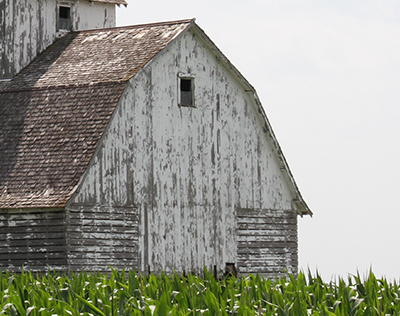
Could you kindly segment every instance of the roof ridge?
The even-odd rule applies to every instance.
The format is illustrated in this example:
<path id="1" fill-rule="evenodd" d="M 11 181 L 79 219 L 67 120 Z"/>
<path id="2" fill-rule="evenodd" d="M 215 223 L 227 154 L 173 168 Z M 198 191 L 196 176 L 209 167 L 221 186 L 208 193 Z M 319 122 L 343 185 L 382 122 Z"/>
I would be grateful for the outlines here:
<path id="1" fill-rule="evenodd" d="M 158 22 L 139 24 L 135 25 L 121 26 L 106 28 L 95 29 L 76 31 L 70 33 L 80 33 L 78 34 L 91 33 L 101 31 L 124 29 L 133 29 L 143 27 L 151 27 L 162 26 L 178 24 L 187 24 L 194 23 L 196 19 L 197 18 L 194 18 L 190 19 L 174 20 L 172 21 Z"/>

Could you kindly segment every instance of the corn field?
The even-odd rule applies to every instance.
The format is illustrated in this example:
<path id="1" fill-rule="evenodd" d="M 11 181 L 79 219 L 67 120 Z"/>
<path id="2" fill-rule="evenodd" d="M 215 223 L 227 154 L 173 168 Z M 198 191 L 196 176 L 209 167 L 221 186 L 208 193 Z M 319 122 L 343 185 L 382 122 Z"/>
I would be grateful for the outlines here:
<path id="1" fill-rule="evenodd" d="M 358 274 L 351 276 L 346 280 L 339 278 L 326 284 L 319 275 L 299 273 L 298 277 L 289 276 L 274 280 L 263 279 L 259 276 L 251 276 L 237 279 L 233 277 L 217 280 L 208 271 L 204 271 L 204 276 L 153 275 L 141 276 L 132 271 L 119 272 L 114 270 L 109 275 L 98 273 L 79 273 L 68 276 L 51 272 L 41 275 L 26 271 L 19 274 L 12 274 L 8 272 L 0 272 L 0 315 L 63 315 L 67 316 L 116 315 L 280 315 L 400 315 L 399 288 L 396 282 L 392 284 L 383 279 L 377 279 L 371 271 L 363 280 Z"/>

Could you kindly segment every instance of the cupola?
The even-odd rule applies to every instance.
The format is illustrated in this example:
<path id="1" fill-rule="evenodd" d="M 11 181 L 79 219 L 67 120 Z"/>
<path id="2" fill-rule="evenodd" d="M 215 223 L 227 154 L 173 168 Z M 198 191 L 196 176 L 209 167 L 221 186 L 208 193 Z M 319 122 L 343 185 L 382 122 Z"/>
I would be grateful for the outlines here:
<path id="1" fill-rule="evenodd" d="M 22 0 L 5 0 L 0 2 L 0 80 L 10 80 L 22 69 L 27 65 L 40 53 L 55 41 L 56 38 L 70 31 L 76 31 L 92 29 L 108 28 L 116 26 L 116 5 L 127 5 L 126 0 L 95 0 L 91 1 L 83 0 L 69 0 L 65 1 L 55 0 L 34 0 L 30 1 Z"/>

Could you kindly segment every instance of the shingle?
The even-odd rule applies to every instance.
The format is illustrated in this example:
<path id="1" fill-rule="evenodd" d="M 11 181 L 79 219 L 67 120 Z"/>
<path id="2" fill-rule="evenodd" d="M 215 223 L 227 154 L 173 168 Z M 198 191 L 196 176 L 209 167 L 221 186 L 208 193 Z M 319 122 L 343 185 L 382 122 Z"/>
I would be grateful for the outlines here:
<path id="1" fill-rule="evenodd" d="M 130 78 L 190 24 L 190 20 L 179 21 L 161 24 L 152 24 L 108 29 L 77 32 L 73 32 L 58 40 L 48 49 L 33 61 L 28 67 L 23 70 L 10 82 L 0 82 L 0 90 L 18 90 L 24 87 L 25 89 L 88 84 L 93 84 L 101 82 L 108 82 L 125 81 Z"/>
<path id="2" fill-rule="evenodd" d="M 93 154 L 128 80 L 192 22 L 190 20 L 119 28 L 71 33 L 58 40 L 15 77 L 11 82 L 0 82 L 0 208 L 51 207 L 64 206 L 74 191 Z"/>

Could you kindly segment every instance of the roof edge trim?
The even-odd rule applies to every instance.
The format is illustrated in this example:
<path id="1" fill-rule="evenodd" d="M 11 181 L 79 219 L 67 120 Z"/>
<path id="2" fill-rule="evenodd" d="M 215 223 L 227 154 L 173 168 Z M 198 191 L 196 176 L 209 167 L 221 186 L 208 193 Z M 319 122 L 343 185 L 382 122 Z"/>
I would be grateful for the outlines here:
<path id="1" fill-rule="evenodd" d="M 154 59 L 161 55 L 164 52 L 171 46 L 173 42 L 185 34 L 192 26 L 193 25 L 195 25 L 195 18 L 192 19 L 180 20 L 179 20 L 171 22 L 150 24 L 150 25 L 154 26 L 163 25 L 183 24 L 187 24 L 187 26 L 177 34 L 160 50 L 154 55 L 146 61 L 143 65 L 130 75 L 124 79 L 127 83 L 129 81 L 133 78 L 143 69 L 145 69 L 148 65 L 152 63 Z M 144 26 L 149 25 L 147 24 L 142 25 Z"/>
<path id="2" fill-rule="evenodd" d="M 64 206 L 59 206 L 61 207 L 35 207 L 29 208 L 31 207 L 17 208 L 16 209 L 10 208 L 0 208 L 0 214 L 17 214 L 22 213 L 20 214 L 31 213 L 42 213 L 49 212 L 62 211 L 64 210 Z"/>
<path id="3" fill-rule="evenodd" d="M 67 84 L 59 85 L 40 86 L 34 87 L 36 86 L 18 89 L 2 90 L 0 90 L 0 94 L 11 93 L 19 92 L 36 91 L 46 91 L 50 90 L 67 89 L 75 89 L 81 87 L 107 86 L 112 85 L 125 84 L 129 80 L 125 79 L 121 79 L 123 80 L 109 81 L 101 81 L 97 82 L 85 83 L 66 85 Z"/>
<path id="4" fill-rule="evenodd" d="M 85 30 L 75 31 L 72 33 L 87 33 L 103 31 L 114 30 L 113 31 L 121 29 L 134 29 L 144 27 L 151 27 L 162 26 L 167 25 L 182 24 L 186 23 L 190 25 L 190 24 L 194 23 L 196 19 L 192 18 L 193 19 L 186 19 L 163 22 L 161 22 L 148 23 L 133 25 L 121 26 L 106 28 Z"/>
<path id="5" fill-rule="evenodd" d="M 257 106 L 266 123 L 266 131 L 270 136 L 277 152 L 278 157 L 281 163 L 281 170 L 286 171 L 287 176 L 292 186 L 294 195 L 293 200 L 297 207 L 297 211 L 300 216 L 307 215 L 313 216 L 313 214 L 302 196 L 294 178 L 291 172 L 288 164 L 272 128 L 265 111 L 254 87 L 250 83 L 230 61 L 206 34 L 196 23 L 192 23 L 191 27 L 209 46 L 220 58 L 224 62 L 228 69 L 234 73 L 240 80 L 246 91 L 252 95 Z"/>
<path id="6" fill-rule="evenodd" d="M 95 2 L 102 3 L 113 4 L 118 5 L 118 6 L 122 4 L 122 6 L 123 4 L 126 8 L 128 4 L 125 0 L 86 0 L 89 2 Z"/>

